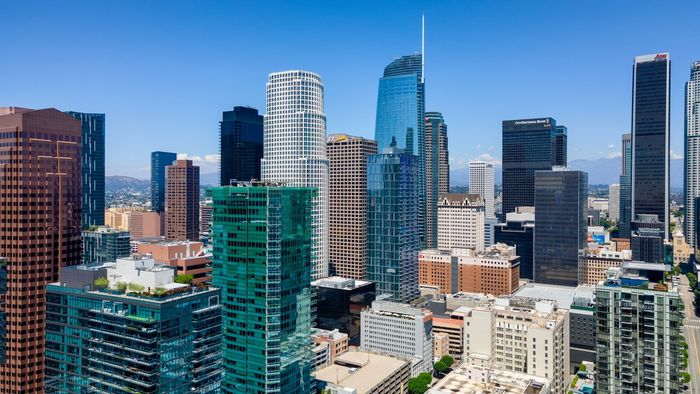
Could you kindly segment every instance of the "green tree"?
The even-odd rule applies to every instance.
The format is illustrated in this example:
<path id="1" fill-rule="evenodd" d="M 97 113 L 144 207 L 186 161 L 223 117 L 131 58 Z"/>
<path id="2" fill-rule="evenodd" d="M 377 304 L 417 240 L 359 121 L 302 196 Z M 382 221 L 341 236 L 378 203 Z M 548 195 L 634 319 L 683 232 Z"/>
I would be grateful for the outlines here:
<path id="1" fill-rule="evenodd" d="M 428 385 L 432 382 L 432 377 L 429 373 L 423 372 L 418 375 L 417 377 L 409 379 L 408 388 L 409 394 L 421 394 L 425 393 L 428 389 Z"/>
<path id="2" fill-rule="evenodd" d="M 454 359 L 450 356 L 446 355 L 442 357 L 441 358 L 439 361 L 445 364 L 448 369 L 453 365 L 454 361 Z"/>
<path id="3" fill-rule="evenodd" d="M 686 373 L 685 371 L 681 373 L 682 382 L 686 384 L 690 382 L 691 378 L 691 376 L 687 371 Z"/>
<path id="4" fill-rule="evenodd" d="M 158 287 L 153 290 L 152 294 L 156 296 L 161 296 L 165 295 L 167 291 L 164 288 Z"/>
<path id="5" fill-rule="evenodd" d="M 127 289 L 128 285 L 126 282 L 118 282 L 117 281 L 116 286 L 118 290 L 123 292 Z"/>
<path id="6" fill-rule="evenodd" d="M 177 275 L 176 275 L 174 280 L 176 283 L 185 284 L 190 284 L 194 281 L 194 276 L 190 274 L 179 274 Z"/>
<path id="7" fill-rule="evenodd" d="M 697 285 L 697 278 L 695 274 L 691 273 L 687 273 L 686 275 L 689 281 L 690 287 L 693 289 L 695 289 Z"/>
<path id="8" fill-rule="evenodd" d="M 95 287 L 101 289 L 107 288 L 109 286 L 109 282 L 107 278 L 103 277 L 98 277 L 94 282 Z"/>
<path id="9" fill-rule="evenodd" d="M 128 286 L 128 290 L 132 292 L 141 292 L 144 290 L 144 286 L 137 283 L 129 283 Z"/>
<path id="10" fill-rule="evenodd" d="M 441 360 L 434 364 L 434 369 L 437 374 L 440 375 L 444 374 L 448 369 L 447 365 Z"/>

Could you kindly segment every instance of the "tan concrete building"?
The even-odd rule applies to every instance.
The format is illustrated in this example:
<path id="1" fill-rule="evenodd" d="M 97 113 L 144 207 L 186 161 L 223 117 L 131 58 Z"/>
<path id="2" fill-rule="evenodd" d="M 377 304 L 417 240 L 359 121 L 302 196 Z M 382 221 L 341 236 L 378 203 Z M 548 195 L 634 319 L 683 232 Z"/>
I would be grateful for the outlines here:
<path id="1" fill-rule="evenodd" d="M 449 354 L 454 356 L 461 357 L 463 352 L 464 332 L 464 321 L 459 319 L 449 318 L 433 317 L 433 333 L 440 333 L 448 335 L 449 341 Z"/>
<path id="2" fill-rule="evenodd" d="M 480 252 L 470 249 L 462 249 L 456 248 L 449 251 L 433 249 L 421 251 L 419 255 L 419 284 L 438 286 L 441 294 L 453 294 L 458 292 L 483 293 L 498 295 L 511 294 L 519 287 L 519 272 L 520 258 L 516 254 L 516 247 L 498 243 Z"/>
<path id="3" fill-rule="evenodd" d="M 156 262 L 167 264 L 173 267 L 177 267 L 177 274 L 189 274 L 194 276 L 193 284 L 211 283 L 211 255 L 204 250 L 201 242 L 173 241 L 165 241 L 163 242 L 143 242 L 137 244 L 137 254 L 150 254 Z"/>
<path id="4" fill-rule="evenodd" d="M 328 137 L 327 144 L 327 157 L 329 161 L 329 244 L 330 274 L 343 277 L 357 279 L 365 279 L 366 246 L 367 196 L 367 159 L 368 155 L 377 153 L 377 143 L 373 140 L 342 134 L 336 134 Z"/>
<path id="5" fill-rule="evenodd" d="M 313 373 L 314 377 L 320 381 L 321 385 L 332 394 L 399 394 L 408 392 L 408 383 L 411 373 L 410 362 L 402 358 L 363 351 L 348 351 L 338 356 L 334 363 Z"/>
<path id="6" fill-rule="evenodd" d="M 199 240 L 199 202 L 200 198 L 199 183 L 199 167 L 193 165 L 191 160 L 178 160 L 166 167 L 165 210 L 165 237 L 169 240 Z"/>
<path id="7" fill-rule="evenodd" d="M 139 208 L 109 208 L 105 213 L 105 225 L 117 229 L 124 231 L 129 231 L 133 240 L 145 238 L 156 238 L 161 236 L 161 217 L 159 213 L 147 211 Z"/>
<path id="8" fill-rule="evenodd" d="M 674 265 L 684 264 L 688 262 L 690 255 L 694 253 L 693 248 L 686 243 L 686 239 L 683 233 L 680 229 L 676 229 L 673 233 L 672 237 L 673 239 L 673 253 Z"/>
<path id="9" fill-rule="evenodd" d="M 488 393 L 509 394 L 550 394 L 550 381 L 542 377 L 500 369 L 494 369 L 473 365 L 461 365 L 429 389 L 428 394 L 484 394 Z"/>
<path id="10" fill-rule="evenodd" d="M 454 194 L 450 193 L 440 197 L 438 204 L 437 214 L 438 220 L 437 228 L 438 234 L 437 248 L 441 250 L 449 250 L 455 248 L 472 248 L 480 251 L 484 249 L 485 243 L 484 227 L 485 223 L 485 209 L 484 200 L 481 196 L 472 194 Z"/>
<path id="11" fill-rule="evenodd" d="M 347 334 L 339 332 L 339 329 L 331 330 L 327 330 L 315 329 L 312 335 L 312 342 L 316 344 L 328 344 L 329 359 L 332 364 L 339 355 L 348 351 L 349 345 L 349 338 Z"/>
<path id="12" fill-rule="evenodd" d="M 444 357 L 442 356 L 450 355 L 450 338 L 448 334 L 440 332 L 439 333 L 434 331 L 433 333 L 434 351 L 434 357 L 439 358 Z"/>
<path id="13" fill-rule="evenodd" d="M 579 258 L 578 273 L 578 281 L 579 285 L 584 284 L 596 285 L 601 281 L 606 279 L 606 273 L 609 268 L 622 266 L 623 262 L 631 260 L 631 250 L 617 251 L 603 250 L 589 251 L 586 255 Z"/>

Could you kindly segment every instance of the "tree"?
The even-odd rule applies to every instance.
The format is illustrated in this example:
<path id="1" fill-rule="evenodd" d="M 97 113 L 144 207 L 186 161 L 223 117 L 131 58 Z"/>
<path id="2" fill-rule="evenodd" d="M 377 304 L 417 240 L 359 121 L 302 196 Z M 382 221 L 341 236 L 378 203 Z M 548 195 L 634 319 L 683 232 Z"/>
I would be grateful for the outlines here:
<path id="1" fill-rule="evenodd" d="M 176 275 L 174 280 L 176 283 L 185 284 L 190 284 L 194 281 L 194 276 L 190 274 L 178 274 L 180 275 Z"/>
<path id="2" fill-rule="evenodd" d="M 129 291 L 134 292 L 141 292 L 144 290 L 144 286 L 137 283 L 129 283 L 128 286 Z"/>
<path id="3" fill-rule="evenodd" d="M 434 364 L 434 369 L 437 374 L 440 375 L 444 374 L 444 372 L 446 372 L 448 368 L 446 364 L 441 360 Z"/>
<path id="4" fill-rule="evenodd" d="M 116 286 L 118 290 L 123 292 L 127 289 L 128 285 L 126 282 L 118 282 L 117 281 Z"/>
<path id="5" fill-rule="evenodd" d="M 162 296 L 166 294 L 166 290 L 164 288 L 158 287 L 153 290 L 152 294 L 156 296 Z"/>
<path id="6" fill-rule="evenodd" d="M 455 360 L 451 357 L 447 355 L 446 355 L 442 357 L 441 358 L 439 361 L 444 363 L 448 369 L 453 365 L 454 361 Z"/>
<path id="7" fill-rule="evenodd" d="M 682 372 L 681 375 L 682 380 L 685 384 L 689 383 L 691 379 L 691 375 L 687 372 Z"/>
<path id="8" fill-rule="evenodd" d="M 686 275 L 689 281 L 689 282 L 691 289 L 695 289 L 697 285 L 697 278 L 695 274 L 691 273 L 687 273 Z"/>
<path id="9" fill-rule="evenodd" d="M 109 286 L 109 282 L 107 278 L 103 277 L 98 277 L 94 282 L 95 287 L 101 289 L 107 288 Z"/>
<path id="10" fill-rule="evenodd" d="M 409 379 L 408 386 L 409 394 L 421 394 L 425 393 L 428 389 L 428 385 L 432 382 L 432 377 L 429 373 L 423 372 L 416 377 Z"/>

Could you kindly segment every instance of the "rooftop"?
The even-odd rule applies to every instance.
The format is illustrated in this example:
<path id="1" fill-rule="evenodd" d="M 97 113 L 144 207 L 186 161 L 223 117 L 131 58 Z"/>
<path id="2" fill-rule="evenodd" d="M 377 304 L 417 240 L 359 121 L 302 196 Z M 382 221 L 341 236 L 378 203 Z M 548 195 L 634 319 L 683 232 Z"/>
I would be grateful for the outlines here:
<path id="1" fill-rule="evenodd" d="M 313 373 L 316 379 L 331 383 L 338 386 L 351 388 L 356 390 L 358 394 L 367 393 L 386 379 L 399 372 L 408 362 L 399 358 L 362 351 L 348 351 L 336 357 L 334 364 L 321 369 Z"/>
<path id="2" fill-rule="evenodd" d="M 450 373 L 436 384 L 428 393 L 435 394 L 483 394 L 487 393 L 500 394 L 537 394 L 541 392 L 547 392 L 550 383 L 548 379 L 532 375 L 516 372 L 497 369 L 492 369 L 471 365 L 461 367 Z"/>
<path id="3" fill-rule="evenodd" d="M 360 280 L 349 278 L 345 278 L 337 276 L 330 277 L 324 278 L 311 282 L 311 286 L 338 289 L 356 289 L 367 285 L 372 283 L 372 282 Z"/>
<path id="4" fill-rule="evenodd" d="M 574 287 L 554 285 L 533 283 L 529 283 L 516 291 L 513 296 L 525 297 L 539 299 L 549 299 L 557 302 L 558 307 L 566 309 L 569 309 L 573 301 L 574 295 L 579 287 Z"/>
<path id="5" fill-rule="evenodd" d="M 388 315 L 399 318 L 407 318 L 424 317 L 422 318 L 432 317 L 432 314 L 429 310 L 413 307 L 407 304 L 378 300 L 380 301 L 374 300 L 372 304 L 371 308 L 362 313 L 366 313 Z"/>

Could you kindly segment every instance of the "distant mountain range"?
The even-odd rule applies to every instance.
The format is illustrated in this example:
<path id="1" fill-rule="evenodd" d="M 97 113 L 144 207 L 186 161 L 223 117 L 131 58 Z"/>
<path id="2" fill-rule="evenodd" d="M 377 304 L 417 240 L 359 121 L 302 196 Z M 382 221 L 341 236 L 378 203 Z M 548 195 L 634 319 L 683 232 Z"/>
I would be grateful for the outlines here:
<path id="1" fill-rule="evenodd" d="M 116 192 L 121 190 L 130 189 L 141 191 L 147 191 L 150 187 L 150 180 L 146 180 L 125 176 L 113 175 L 115 176 L 105 176 L 105 192 Z"/>
<path id="2" fill-rule="evenodd" d="M 592 160 L 582 159 L 572 160 L 568 163 L 570 169 L 588 172 L 589 184 L 608 184 L 619 183 L 619 176 L 621 172 L 621 160 L 618 156 L 617 158 L 604 158 Z M 672 188 L 683 188 L 683 159 L 672 159 L 670 168 L 671 184 Z M 455 169 L 450 171 L 450 182 L 452 186 L 466 186 L 468 183 L 468 168 Z M 495 183 L 500 184 L 502 177 L 502 168 L 496 165 L 494 169 Z"/>

